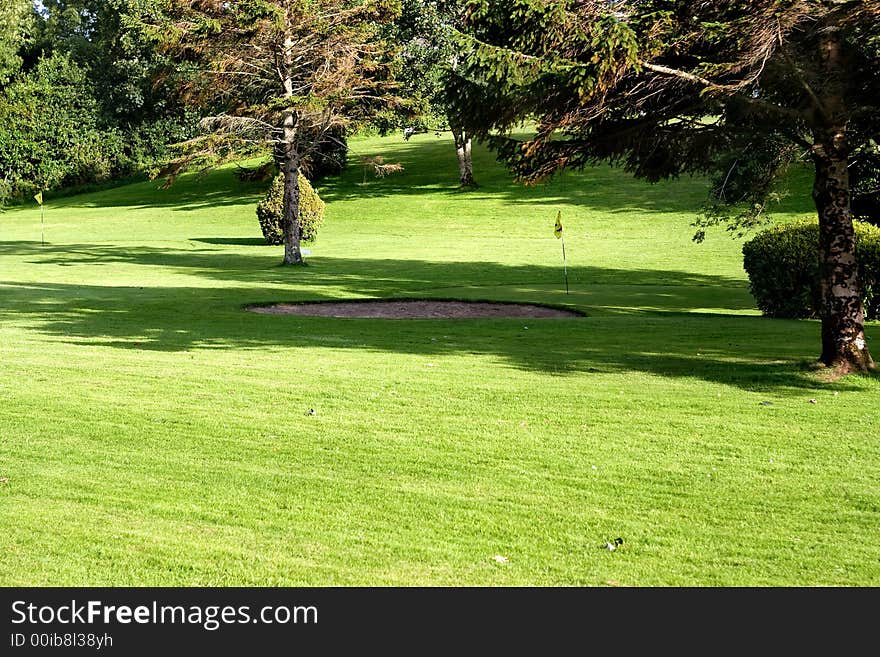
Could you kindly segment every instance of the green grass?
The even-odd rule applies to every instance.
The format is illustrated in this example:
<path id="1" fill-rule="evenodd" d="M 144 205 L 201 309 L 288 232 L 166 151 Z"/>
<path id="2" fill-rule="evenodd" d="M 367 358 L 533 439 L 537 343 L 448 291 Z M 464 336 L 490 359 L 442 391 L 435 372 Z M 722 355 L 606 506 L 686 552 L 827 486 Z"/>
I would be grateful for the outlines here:
<path id="1" fill-rule="evenodd" d="M 811 366 L 820 346 L 816 322 L 769 320 L 756 312 L 741 265 L 740 244 L 720 232 L 695 245 L 690 224 L 706 192 L 702 181 L 684 180 L 651 186 L 606 167 L 568 175 L 546 187 L 517 187 L 483 150 L 476 151 L 477 191 L 457 191 L 454 152 L 448 140 L 423 135 L 353 140 L 354 156 L 380 154 L 407 167 L 404 173 L 364 183 L 356 163 L 341 179 L 320 183 L 328 214 L 306 268 L 279 268 L 280 248 L 261 246 L 254 207 L 260 191 L 222 170 L 203 179 L 185 177 L 169 191 L 142 183 L 47 202 L 44 246 L 36 207 L 0 215 L 0 478 L 0 583 L 7 585 L 291 585 L 880 586 L 880 451 L 877 377 L 850 377 L 824 384 Z M 581 319 L 421 321 L 355 320 L 257 315 L 241 308 L 259 302 L 372 297 L 466 298 L 547 303 L 574 307 L 589 315 Z M 811 213 L 807 180 L 796 179 L 779 217 L 787 219 Z M 563 211 L 572 293 L 564 294 L 559 241 L 552 236 L 556 210 Z M 614 553 L 599 547 L 617 536 L 626 542 Z"/>

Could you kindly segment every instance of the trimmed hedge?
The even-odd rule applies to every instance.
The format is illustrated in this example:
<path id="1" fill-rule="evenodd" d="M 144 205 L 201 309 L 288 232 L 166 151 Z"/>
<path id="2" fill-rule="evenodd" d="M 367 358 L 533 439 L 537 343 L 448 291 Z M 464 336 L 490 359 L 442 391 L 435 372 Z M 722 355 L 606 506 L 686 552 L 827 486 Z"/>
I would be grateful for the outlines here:
<path id="1" fill-rule="evenodd" d="M 283 244 L 282 216 L 283 208 L 284 178 L 283 174 L 278 174 L 274 179 L 264 199 L 258 203 L 256 212 L 262 232 L 267 244 L 274 245 Z M 301 231 L 301 240 L 310 242 L 315 240 L 318 228 L 323 223 L 325 205 L 307 179 L 300 173 L 299 178 L 300 197 L 299 202 L 299 211 Z"/>
<path id="2" fill-rule="evenodd" d="M 761 232 L 743 245 L 744 267 L 750 282 L 750 290 L 759 308 L 765 315 L 781 318 L 818 318 L 821 304 L 819 261 L 819 228 L 816 222 L 799 222 L 775 227 Z M 855 221 L 856 253 L 866 315 L 866 319 L 880 319 L 880 228 L 864 222 Z"/>

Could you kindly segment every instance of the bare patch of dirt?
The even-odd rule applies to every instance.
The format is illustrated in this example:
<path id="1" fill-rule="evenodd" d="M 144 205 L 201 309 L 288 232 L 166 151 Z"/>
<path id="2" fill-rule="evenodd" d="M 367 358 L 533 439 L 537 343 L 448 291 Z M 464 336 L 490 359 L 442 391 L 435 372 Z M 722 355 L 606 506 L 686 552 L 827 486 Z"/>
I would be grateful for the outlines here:
<path id="1" fill-rule="evenodd" d="M 366 301 L 299 303 L 282 303 L 265 306 L 252 306 L 247 309 L 253 312 L 268 314 L 282 314 L 348 318 L 405 319 L 467 319 L 490 318 L 565 318 L 582 317 L 579 313 L 567 310 L 532 304 L 526 304 L 429 300 L 409 300 L 377 301 Z"/>

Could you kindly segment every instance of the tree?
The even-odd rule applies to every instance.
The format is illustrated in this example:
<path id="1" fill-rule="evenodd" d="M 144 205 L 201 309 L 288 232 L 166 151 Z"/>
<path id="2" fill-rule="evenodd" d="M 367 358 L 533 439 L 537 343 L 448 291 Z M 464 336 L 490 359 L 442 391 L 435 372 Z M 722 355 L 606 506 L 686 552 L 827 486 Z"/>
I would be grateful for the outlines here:
<path id="1" fill-rule="evenodd" d="M 183 65 L 183 92 L 192 104 L 212 114 L 201 122 L 204 133 L 182 145 L 182 153 L 165 172 L 171 177 L 192 166 L 210 167 L 249 154 L 270 151 L 285 178 L 283 212 L 284 264 L 301 264 L 298 178 L 302 163 L 336 130 L 361 124 L 394 102 L 386 44 L 379 38 L 379 27 L 394 19 L 398 8 L 394 0 L 231 0 L 226 2 L 202 0 L 165 1 L 165 20 L 157 23 L 155 33 L 166 51 L 175 53 Z"/>
<path id="2" fill-rule="evenodd" d="M 31 10 L 31 3 L 27 0 L 5 0 L 0 6 L 0 89 L 18 72 L 22 62 L 18 52 L 28 36 Z"/>
<path id="3" fill-rule="evenodd" d="M 463 2 L 458 1 L 430 0 L 403 0 L 401 14 L 396 24 L 396 38 L 401 44 L 402 69 L 399 76 L 402 83 L 404 93 L 410 100 L 423 120 L 434 124 L 445 123 L 452 134 L 456 150 L 459 168 L 459 182 L 462 188 L 476 187 L 472 159 L 472 138 L 454 112 L 449 98 L 451 71 L 457 62 L 456 43 L 451 37 L 450 30 L 460 21 Z"/>
<path id="4" fill-rule="evenodd" d="M 132 18 L 159 0 L 7 0 L 0 8 L 0 114 L 5 118 L 0 125 L 0 168 L 14 193 L 25 194 L 35 186 L 44 188 L 124 177 L 152 166 L 170 141 L 182 141 L 192 133 L 186 117 L 172 90 L 155 78 L 162 61 L 152 45 L 131 22 Z"/>
<path id="5" fill-rule="evenodd" d="M 122 152 L 122 140 L 120 135 L 99 125 L 99 106 L 91 92 L 92 88 L 85 71 L 66 54 L 56 53 L 40 59 L 32 70 L 16 79 L 0 91 L 0 170 L 11 195 L 27 197 L 40 190 L 107 180 L 118 174 Z"/>
<path id="6" fill-rule="evenodd" d="M 622 164 L 629 173 L 653 181 L 686 173 L 712 173 L 716 182 L 710 220 L 731 219 L 740 226 L 758 221 L 788 165 L 805 157 L 815 170 L 813 196 L 820 224 L 822 287 L 822 362 L 842 373 L 874 367 L 866 342 L 854 246 L 848 163 L 880 140 L 880 4 L 875 0 L 773 0 L 700 2 L 647 0 L 568 1 L 508 0 L 501 2 L 469 2 L 467 35 L 459 36 L 467 54 L 457 71 L 455 100 L 473 132 L 491 144 L 523 182 L 534 182 L 566 167 L 580 167 L 603 161 Z M 524 119 L 537 121 L 536 135 L 522 142 L 511 138 L 511 129 Z"/>

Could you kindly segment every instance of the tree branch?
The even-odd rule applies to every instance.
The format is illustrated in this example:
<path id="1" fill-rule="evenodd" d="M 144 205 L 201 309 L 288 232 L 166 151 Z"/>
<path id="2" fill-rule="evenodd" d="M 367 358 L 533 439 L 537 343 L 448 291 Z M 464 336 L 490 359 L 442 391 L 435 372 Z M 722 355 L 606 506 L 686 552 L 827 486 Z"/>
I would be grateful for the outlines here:
<path id="1" fill-rule="evenodd" d="M 721 85 L 708 79 L 681 70 L 642 61 L 641 66 L 654 72 L 682 79 L 702 86 L 714 92 L 736 98 L 756 108 L 776 114 L 779 118 L 803 120 L 807 118 L 803 113 L 793 109 L 782 107 L 749 95 L 742 94 L 740 85 Z"/>

